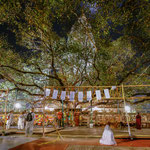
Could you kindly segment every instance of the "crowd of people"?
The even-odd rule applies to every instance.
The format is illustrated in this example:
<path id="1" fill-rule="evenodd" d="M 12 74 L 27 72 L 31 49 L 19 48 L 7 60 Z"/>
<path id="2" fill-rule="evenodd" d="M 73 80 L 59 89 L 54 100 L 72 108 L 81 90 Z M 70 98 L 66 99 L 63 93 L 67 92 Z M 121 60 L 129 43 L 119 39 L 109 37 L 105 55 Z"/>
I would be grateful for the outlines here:
<path id="1" fill-rule="evenodd" d="M 56 116 L 58 126 L 60 127 L 65 126 L 78 126 L 82 125 L 80 124 L 82 117 L 81 119 L 81 114 L 79 110 L 75 110 L 74 114 L 73 112 L 66 111 L 68 112 L 62 113 L 62 111 L 59 111 L 57 114 L 57 118 Z"/>
<path id="2" fill-rule="evenodd" d="M 19 130 L 23 130 L 25 127 L 25 135 L 27 136 L 31 136 L 33 132 L 34 123 L 35 117 L 34 109 L 33 108 L 30 112 L 26 113 L 26 111 L 23 112 L 19 115 L 18 120 L 18 128 Z M 8 113 L 7 118 L 6 126 L 6 130 L 10 129 L 10 127 L 13 123 L 13 117 L 14 119 L 13 112 L 14 111 L 10 111 L 10 113 Z"/>
<path id="3" fill-rule="evenodd" d="M 24 111 L 19 115 L 18 120 L 18 129 L 21 130 L 25 129 L 25 135 L 27 136 L 31 136 L 33 132 L 34 123 L 35 119 L 35 115 L 33 107 L 32 110 L 29 112 Z M 62 111 L 57 112 L 56 120 L 58 127 L 64 127 L 64 123 L 66 127 L 70 125 L 70 121 L 73 116 L 71 115 L 74 115 L 74 126 L 79 126 L 80 124 L 80 112 L 81 111 L 77 110 L 73 113 L 75 114 L 70 114 L 69 111 L 64 114 L 63 115 Z M 99 142 L 102 144 L 107 145 L 116 145 L 116 144 L 113 133 L 110 127 L 110 123 L 107 123 L 104 129 L 104 131 L 102 135 L 102 137 Z M 13 112 L 14 111 L 10 111 L 10 113 L 8 113 L 7 118 L 6 126 L 6 130 L 10 129 L 10 127 L 13 122 L 13 117 L 14 119 Z M 136 127 L 137 129 L 141 129 L 141 115 L 138 113 L 136 117 Z"/>
<path id="4" fill-rule="evenodd" d="M 81 116 L 79 111 L 77 109 L 75 112 L 71 111 L 61 113 L 63 112 L 61 110 L 57 112 L 54 114 L 49 115 L 51 116 L 45 116 L 45 124 L 46 126 L 54 124 L 54 121 L 57 127 L 62 127 L 67 126 L 65 127 L 72 126 L 79 126 L 81 121 Z M 24 111 L 19 114 L 19 116 L 14 114 L 14 113 L 15 112 L 11 111 L 7 114 L 6 123 L 6 127 L 7 131 L 9 129 L 11 125 L 17 125 L 19 130 L 21 130 L 25 128 L 25 124 L 29 124 L 27 120 L 29 119 L 27 119 L 30 114 L 30 112 L 28 112 Z M 34 109 L 31 110 L 33 116 L 32 117 L 34 121 L 33 120 L 34 125 L 37 125 L 42 126 L 43 120 L 43 114 L 36 114 L 35 116 Z M 3 124 L 4 120 L 4 115 L 2 120 L 1 118 L 1 125 Z"/>

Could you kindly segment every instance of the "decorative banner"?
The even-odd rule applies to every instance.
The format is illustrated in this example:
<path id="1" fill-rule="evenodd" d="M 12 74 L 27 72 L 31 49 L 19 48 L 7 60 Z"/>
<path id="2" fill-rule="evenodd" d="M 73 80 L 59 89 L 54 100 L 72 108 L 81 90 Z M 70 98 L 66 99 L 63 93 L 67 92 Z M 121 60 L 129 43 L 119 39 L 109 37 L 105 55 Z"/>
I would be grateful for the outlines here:
<path id="1" fill-rule="evenodd" d="M 101 100 L 101 94 L 100 90 L 96 90 L 96 96 L 97 100 Z"/>
<path id="2" fill-rule="evenodd" d="M 75 93 L 74 91 L 70 91 L 70 101 L 74 101 Z"/>
<path id="3" fill-rule="evenodd" d="M 104 89 L 104 93 L 106 98 L 110 98 L 109 90 L 108 89 Z"/>
<path id="4" fill-rule="evenodd" d="M 112 86 L 111 89 L 111 90 L 115 90 L 116 88 L 116 86 Z"/>
<path id="5" fill-rule="evenodd" d="M 92 99 L 92 95 L 91 91 L 87 91 L 87 101 L 91 101 Z"/>
<path id="6" fill-rule="evenodd" d="M 66 95 L 66 91 L 62 91 L 61 94 L 61 100 L 65 100 Z"/>
<path id="7" fill-rule="evenodd" d="M 53 93 L 52 99 L 57 99 L 58 91 L 59 90 L 54 90 Z"/>
<path id="8" fill-rule="evenodd" d="M 50 94 L 50 89 L 46 89 L 45 96 L 49 96 Z"/>
<path id="9" fill-rule="evenodd" d="M 78 101 L 81 102 L 83 101 L 83 92 L 78 92 Z"/>

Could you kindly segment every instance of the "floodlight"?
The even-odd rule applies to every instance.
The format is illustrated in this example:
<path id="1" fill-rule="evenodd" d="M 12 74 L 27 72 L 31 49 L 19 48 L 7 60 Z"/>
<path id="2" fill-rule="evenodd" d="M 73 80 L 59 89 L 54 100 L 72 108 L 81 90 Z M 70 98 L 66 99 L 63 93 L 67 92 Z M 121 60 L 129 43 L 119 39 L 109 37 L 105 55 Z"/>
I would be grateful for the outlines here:
<path id="1" fill-rule="evenodd" d="M 130 106 L 125 106 L 125 110 L 126 112 L 130 112 L 131 110 Z"/>
<path id="2" fill-rule="evenodd" d="M 46 111 L 48 108 L 49 110 L 48 106 L 45 106 Z"/>
<path id="3" fill-rule="evenodd" d="M 21 108 L 21 104 L 20 103 L 16 103 L 14 106 L 15 108 L 20 109 Z"/>

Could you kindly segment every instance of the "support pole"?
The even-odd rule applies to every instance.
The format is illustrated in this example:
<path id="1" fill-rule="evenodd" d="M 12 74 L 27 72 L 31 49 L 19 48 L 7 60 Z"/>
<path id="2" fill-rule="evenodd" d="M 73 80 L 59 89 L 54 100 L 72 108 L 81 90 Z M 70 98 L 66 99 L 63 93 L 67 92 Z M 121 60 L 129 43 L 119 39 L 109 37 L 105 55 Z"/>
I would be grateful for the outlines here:
<path id="1" fill-rule="evenodd" d="M 53 126 L 57 133 L 59 138 L 61 138 L 61 140 L 64 140 L 62 136 L 56 126 L 56 120 L 54 120 L 54 125 Z"/>
<path id="2" fill-rule="evenodd" d="M 43 137 L 45 137 L 45 89 L 44 87 L 44 92 L 43 105 L 43 124 L 42 122 L 43 128 Z"/>
<path id="3" fill-rule="evenodd" d="M 43 124 L 42 122 L 43 128 L 43 137 L 45 137 L 45 101 L 43 104 Z"/>
<path id="4" fill-rule="evenodd" d="M 92 122 L 92 100 L 90 101 L 91 105 L 91 119 L 90 119 Z"/>
<path id="5" fill-rule="evenodd" d="M 93 128 L 93 119 L 92 106 L 92 100 L 90 101 L 91 107 L 90 116 L 90 120 L 89 125 L 90 123 L 90 128 Z"/>
<path id="6" fill-rule="evenodd" d="M 5 135 L 6 124 L 7 114 L 7 108 L 8 96 L 8 91 L 7 89 L 6 94 L 7 94 L 5 102 L 5 111 L 4 120 L 3 131 L 3 135 Z"/>
<path id="7" fill-rule="evenodd" d="M 126 104 L 125 97 L 123 83 L 122 86 L 122 95 L 124 102 L 124 108 L 127 121 L 128 129 L 129 135 L 132 140 L 131 136 L 131 132 L 129 123 L 128 114 L 125 109 Z"/>
<path id="8" fill-rule="evenodd" d="M 64 114 L 63 103 L 63 99 L 62 101 L 62 127 L 64 127 Z"/>
<path id="9" fill-rule="evenodd" d="M 118 102 L 117 105 L 117 113 L 119 114 L 120 113 L 119 106 L 119 101 L 116 102 Z"/>

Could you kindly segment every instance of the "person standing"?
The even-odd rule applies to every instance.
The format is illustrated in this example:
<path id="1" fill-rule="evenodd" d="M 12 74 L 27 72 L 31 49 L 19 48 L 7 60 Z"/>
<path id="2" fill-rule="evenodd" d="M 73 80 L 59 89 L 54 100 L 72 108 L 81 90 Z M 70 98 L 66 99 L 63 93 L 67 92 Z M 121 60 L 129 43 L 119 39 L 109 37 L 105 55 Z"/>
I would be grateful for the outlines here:
<path id="1" fill-rule="evenodd" d="M 13 122 L 13 110 L 11 111 L 10 112 L 7 117 L 6 128 L 6 130 L 10 129 L 10 127 Z"/>
<path id="2" fill-rule="evenodd" d="M 34 123 L 35 117 L 34 110 L 32 107 L 32 111 L 27 114 L 26 118 L 26 122 L 25 133 L 26 137 L 31 136 L 33 132 Z"/>
<path id="3" fill-rule="evenodd" d="M 61 127 L 62 119 L 62 115 L 63 115 L 61 111 L 60 110 L 57 114 L 58 124 L 59 127 Z"/>
<path id="4" fill-rule="evenodd" d="M 19 130 L 22 129 L 20 130 L 24 129 L 24 125 L 25 119 L 24 112 L 22 112 L 18 119 L 18 128 Z"/>
<path id="5" fill-rule="evenodd" d="M 75 126 L 79 126 L 79 119 L 80 113 L 77 109 L 74 114 L 74 116 Z"/>
<path id="6" fill-rule="evenodd" d="M 138 113 L 136 117 L 136 128 L 140 130 L 141 128 L 141 115 Z"/>

